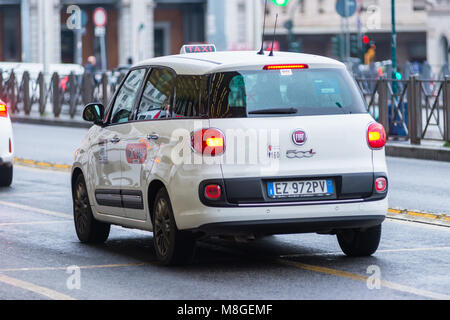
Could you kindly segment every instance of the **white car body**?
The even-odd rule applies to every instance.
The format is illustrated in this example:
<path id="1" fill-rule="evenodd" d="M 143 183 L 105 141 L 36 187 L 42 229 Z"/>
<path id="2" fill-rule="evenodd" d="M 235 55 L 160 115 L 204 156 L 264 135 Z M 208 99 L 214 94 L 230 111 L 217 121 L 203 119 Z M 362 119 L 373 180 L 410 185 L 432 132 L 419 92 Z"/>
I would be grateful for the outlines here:
<path id="1" fill-rule="evenodd" d="M 3 179 L 10 180 L 5 176 L 10 174 L 10 168 L 12 168 L 14 160 L 14 148 L 13 131 L 10 117 L 8 112 L 4 113 L 0 112 L 0 173 L 4 177 L 0 177 L 0 185 L 3 185 Z M 6 110 L 8 105 L 0 100 L 0 109 L 2 108 L 1 106 L 6 106 Z M 6 185 L 10 185 L 7 182 Z"/>
<path id="2" fill-rule="evenodd" d="M 93 214 L 96 220 L 126 227 L 152 231 L 152 201 L 157 189 L 163 186 L 169 195 L 177 228 L 208 234 L 238 234 L 316 232 L 331 233 L 340 228 L 362 228 L 380 224 L 385 218 L 388 206 L 386 194 L 376 196 L 374 186 L 376 175 L 387 177 L 387 171 L 384 148 L 373 149 L 368 146 L 367 128 L 375 120 L 366 112 L 355 114 L 239 118 L 167 119 L 152 121 L 131 121 L 117 125 L 93 126 L 77 151 L 73 167 L 73 176 L 84 175 Z M 131 69 L 163 66 L 170 68 L 178 75 L 208 75 L 239 70 L 261 70 L 268 65 L 306 64 L 310 70 L 332 69 L 346 72 L 344 64 L 328 58 L 311 55 L 276 52 L 274 57 L 258 55 L 254 52 L 216 52 L 212 53 L 186 54 L 157 58 L 142 62 Z M 179 139 L 173 136 L 175 131 L 182 129 L 189 133 L 208 128 L 217 128 L 225 135 L 226 149 L 224 155 L 208 158 L 222 162 L 218 164 L 181 164 L 173 160 L 174 149 L 179 148 Z M 273 147 L 279 153 L 271 155 L 275 157 L 275 170 L 253 163 L 228 164 L 226 160 L 234 134 L 251 134 L 250 129 L 256 132 L 272 129 L 278 134 L 279 142 L 272 146 L 272 140 L 263 146 L 271 152 Z M 337 195 L 332 199 L 290 199 L 268 199 L 265 184 L 269 181 L 286 181 L 308 179 L 315 179 L 332 177 Z M 202 187 L 209 181 L 218 182 L 223 189 L 225 199 L 218 204 L 204 199 Z M 146 143 L 145 156 L 127 162 L 128 147 Z M 307 135 L 307 141 L 302 147 L 292 142 L 293 132 L 299 128 Z M 237 150 L 237 154 L 250 152 L 248 146 Z M 193 157 L 196 151 L 189 149 Z M 150 135 L 156 135 L 156 139 L 151 139 Z"/>

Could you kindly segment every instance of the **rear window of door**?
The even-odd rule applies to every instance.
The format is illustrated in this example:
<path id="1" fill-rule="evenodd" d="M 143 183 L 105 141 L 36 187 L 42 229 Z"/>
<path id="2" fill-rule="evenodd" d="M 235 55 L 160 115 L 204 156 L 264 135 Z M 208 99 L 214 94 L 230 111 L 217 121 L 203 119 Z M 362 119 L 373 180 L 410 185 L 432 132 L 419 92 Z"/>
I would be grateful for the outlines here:
<path id="1" fill-rule="evenodd" d="M 163 68 L 152 68 L 152 69 L 146 81 L 142 96 L 137 112 L 136 120 L 140 121 L 147 120 L 157 120 L 171 118 L 172 114 L 173 95 L 175 82 L 175 75 L 171 70 Z"/>

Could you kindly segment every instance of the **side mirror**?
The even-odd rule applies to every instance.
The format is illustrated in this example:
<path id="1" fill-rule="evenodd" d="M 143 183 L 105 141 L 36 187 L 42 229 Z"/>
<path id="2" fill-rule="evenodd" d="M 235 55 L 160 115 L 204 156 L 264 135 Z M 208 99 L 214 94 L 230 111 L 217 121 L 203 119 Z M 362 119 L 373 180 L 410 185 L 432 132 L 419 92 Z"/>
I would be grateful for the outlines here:
<path id="1" fill-rule="evenodd" d="M 83 116 L 82 116 L 85 121 L 92 122 L 97 125 L 103 125 L 104 111 L 104 107 L 102 104 L 98 103 L 92 103 L 87 105 L 86 105 L 83 112 Z"/>

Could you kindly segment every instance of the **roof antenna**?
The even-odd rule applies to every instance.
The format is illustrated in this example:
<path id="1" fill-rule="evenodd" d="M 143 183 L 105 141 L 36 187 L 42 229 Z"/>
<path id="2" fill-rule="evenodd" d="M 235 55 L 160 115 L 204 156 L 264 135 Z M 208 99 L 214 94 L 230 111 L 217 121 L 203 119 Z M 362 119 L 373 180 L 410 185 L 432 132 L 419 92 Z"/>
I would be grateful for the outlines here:
<path id="1" fill-rule="evenodd" d="M 262 39 L 261 50 L 256 54 L 260 55 L 264 55 L 264 44 L 265 28 L 266 20 L 267 0 L 265 0 L 264 16 L 264 20 L 262 34 Z"/>
<path id="2" fill-rule="evenodd" d="M 274 54 L 274 45 L 276 33 L 277 23 L 278 18 L 278 14 L 277 12 L 276 17 L 274 30 L 274 34 L 272 42 L 271 51 L 269 55 L 269 56 L 273 56 Z"/>

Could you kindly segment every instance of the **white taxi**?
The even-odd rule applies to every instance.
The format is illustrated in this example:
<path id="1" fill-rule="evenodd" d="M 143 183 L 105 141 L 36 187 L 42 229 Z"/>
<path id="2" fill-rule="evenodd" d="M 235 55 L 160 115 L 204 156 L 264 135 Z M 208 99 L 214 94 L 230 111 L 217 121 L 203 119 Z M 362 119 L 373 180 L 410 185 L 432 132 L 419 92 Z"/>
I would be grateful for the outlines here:
<path id="1" fill-rule="evenodd" d="M 14 159 L 13 150 L 13 132 L 10 118 L 8 112 L 8 107 L 6 103 L 0 100 L 0 187 L 6 187 L 10 186 L 13 180 L 13 163 Z"/>
<path id="2" fill-rule="evenodd" d="M 152 231 L 157 258 L 164 265 L 185 263 L 193 257 L 196 240 L 215 235 L 253 238 L 268 235 L 292 233 L 315 233 L 336 235 L 343 252 L 350 256 L 368 256 L 377 250 L 387 209 L 388 178 L 385 157 L 386 132 L 369 114 L 366 105 L 356 85 L 342 63 L 328 58 L 313 55 L 279 52 L 272 56 L 250 52 L 214 52 L 211 46 L 191 48 L 188 53 L 151 59 L 133 66 L 107 107 L 97 103 L 86 106 L 83 117 L 94 124 L 77 151 L 73 166 L 72 181 L 75 228 L 81 242 L 104 242 L 109 237 L 110 225 Z"/>

